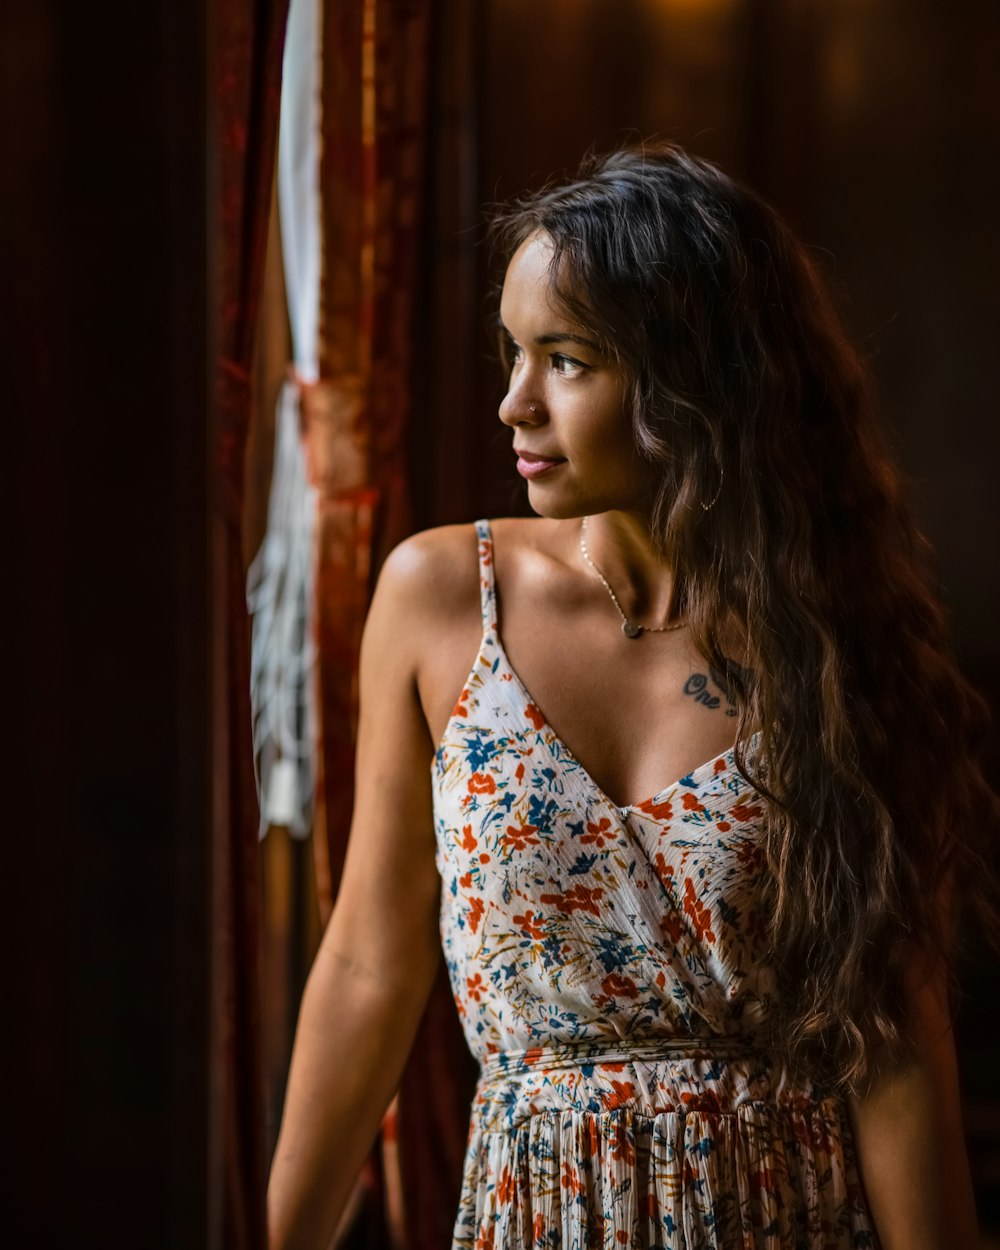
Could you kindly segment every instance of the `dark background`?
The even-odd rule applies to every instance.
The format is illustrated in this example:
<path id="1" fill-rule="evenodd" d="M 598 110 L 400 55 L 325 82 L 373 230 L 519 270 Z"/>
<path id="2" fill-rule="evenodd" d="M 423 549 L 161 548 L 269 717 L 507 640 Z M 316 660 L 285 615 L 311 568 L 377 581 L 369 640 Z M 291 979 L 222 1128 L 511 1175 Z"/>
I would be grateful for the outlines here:
<path id="1" fill-rule="evenodd" d="M 13 1245 L 217 1246 L 218 1174 L 213 1165 L 209 1053 L 209 654 L 207 378 L 208 236 L 204 6 L 194 0 L 93 6 L 38 0 L 0 10 L 0 300 L 7 445 L 3 484 L 10 752 L 5 759 L 5 850 L 7 1139 L 17 1161 L 2 1228 Z M 438 32 L 424 335 L 410 450 L 419 525 L 525 510 L 495 413 L 499 377 L 491 359 L 480 207 L 574 165 L 582 151 L 658 132 L 719 160 L 774 201 L 823 260 L 854 332 L 871 356 L 917 515 L 938 552 L 941 592 L 953 612 L 956 647 L 967 671 L 997 707 L 1000 681 L 994 632 L 998 605 L 998 193 L 1000 7 L 987 0 L 468 0 Z M 994 961 L 969 964 L 960 1028 L 970 1133 L 983 1219 L 999 1223 L 1000 1162 Z"/>
<path id="2" fill-rule="evenodd" d="M 471 82 L 462 43 L 443 52 L 436 98 L 439 164 L 431 179 L 438 233 L 430 242 L 426 275 L 437 320 L 428 324 L 425 388 L 411 431 L 419 521 L 424 525 L 529 511 L 523 485 L 513 471 L 509 432 L 494 418 L 502 381 L 491 352 L 492 282 L 483 246 L 483 207 L 573 169 L 582 153 L 659 135 L 716 160 L 772 201 L 808 245 L 833 289 L 848 328 L 871 362 L 891 436 L 919 525 L 934 546 L 937 589 L 949 608 L 958 660 L 995 709 L 1000 708 L 1000 544 L 1000 193 L 1000 6 L 988 0 L 715 0 L 490 0 L 474 7 L 473 30 L 453 37 L 479 49 Z M 966 962 L 958 1022 L 966 1121 L 982 1224 L 1000 1239 L 1000 1094 L 996 957 L 972 950 Z M 1000 744 L 995 726 L 985 750 L 993 785 L 1000 785 Z M 475 105 L 471 126 L 457 106 L 462 91 Z"/>

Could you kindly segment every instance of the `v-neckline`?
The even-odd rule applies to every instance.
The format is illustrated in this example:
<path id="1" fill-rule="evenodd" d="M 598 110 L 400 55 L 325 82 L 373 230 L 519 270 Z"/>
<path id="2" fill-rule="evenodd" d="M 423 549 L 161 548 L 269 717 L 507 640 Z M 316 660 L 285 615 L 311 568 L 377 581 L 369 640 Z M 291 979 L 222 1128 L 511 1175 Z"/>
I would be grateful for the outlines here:
<path id="1" fill-rule="evenodd" d="M 571 763 L 590 787 L 601 804 L 612 808 L 621 816 L 634 812 L 665 798 L 669 792 L 710 769 L 715 776 L 715 764 L 722 759 L 733 763 L 735 746 L 711 757 L 649 796 L 636 802 L 623 805 L 617 804 L 603 789 L 554 727 L 541 707 L 515 669 L 499 636 L 499 632 L 495 627 L 484 631 L 476 664 L 483 660 L 489 661 L 485 651 L 486 640 L 491 636 L 493 645 L 505 664 L 522 697 L 533 706 L 542 725 L 537 726 L 539 732 L 546 731 L 550 738 L 550 742 L 558 745 L 560 755 Z M 758 736 L 756 730 L 750 741 Z"/>

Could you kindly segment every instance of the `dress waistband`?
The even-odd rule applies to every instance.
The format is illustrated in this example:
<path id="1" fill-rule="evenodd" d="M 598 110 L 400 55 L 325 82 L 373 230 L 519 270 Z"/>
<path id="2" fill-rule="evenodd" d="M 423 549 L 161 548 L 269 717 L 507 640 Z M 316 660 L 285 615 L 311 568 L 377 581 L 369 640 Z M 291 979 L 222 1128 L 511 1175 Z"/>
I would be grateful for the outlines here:
<path id="1" fill-rule="evenodd" d="M 634 1042 L 623 1039 L 613 1042 L 607 1039 L 593 1039 L 550 1046 L 495 1052 L 481 1062 L 480 1084 L 497 1080 L 501 1077 L 538 1068 L 552 1069 L 635 1062 L 676 1061 L 688 1059 L 723 1060 L 738 1060 L 766 1054 L 765 1049 L 745 1038 L 721 1036 L 666 1038 Z"/>

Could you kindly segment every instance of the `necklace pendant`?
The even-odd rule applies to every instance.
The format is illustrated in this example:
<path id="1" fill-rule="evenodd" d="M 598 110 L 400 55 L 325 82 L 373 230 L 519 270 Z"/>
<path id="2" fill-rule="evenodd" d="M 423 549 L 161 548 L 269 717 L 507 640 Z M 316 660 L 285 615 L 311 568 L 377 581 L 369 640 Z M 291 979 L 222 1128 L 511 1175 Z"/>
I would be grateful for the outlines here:
<path id="1" fill-rule="evenodd" d="M 644 626 L 626 618 L 622 623 L 621 629 L 625 636 L 631 639 L 636 639 L 640 637 L 643 632 Z"/>

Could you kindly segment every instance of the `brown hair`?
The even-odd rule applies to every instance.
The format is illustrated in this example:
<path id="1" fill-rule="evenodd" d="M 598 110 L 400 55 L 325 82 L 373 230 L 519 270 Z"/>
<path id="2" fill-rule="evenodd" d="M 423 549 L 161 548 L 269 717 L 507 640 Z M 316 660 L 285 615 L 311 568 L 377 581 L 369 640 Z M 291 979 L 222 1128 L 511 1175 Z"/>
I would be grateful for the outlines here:
<path id="1" fill-rule="evenodd" d="M 648 504 L 654 541 L 670 559 L 693 641 L 708 662 L 727 676 L 739 712 L 738 739 L 759 724 L 759 750 L 737 749 L 737 767 L 769 802 L 764 844 L 770 869 L 772 951 L 781 989 L 774 1039 L 792 1066 L 858 1088 L 906 1053 L 905 964 L 918 952 L 954 966 L 953 897 L 977 911 L 992 936 L 997 928 L 987 873 L 1000 807 L 976 760 L 987 721 L 985 703 L 961 675 L 951 653 L 944 613 L 927 583 L 928 546 L 907 511 L 900 479 L 879 428 L 868 370 L 849 342 L 810 259 L 772 208 L 707 161 L 666 144 L 627 149 L 587 161 L 576 178 L 499 209 L 493 233 L 505 258 L 529 235 L 542 230 L 554 244 L 553 292 L 564 308 L 624 364 L 631 381 L 631 413 L 637 448 L 663 471 Z M 743 628 L 745 654 L 724 654 L 722 624 L 733 613 Z"/>

